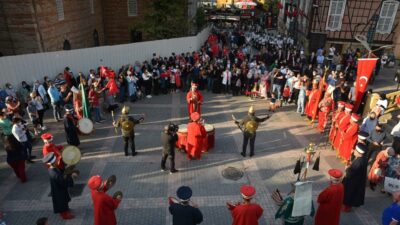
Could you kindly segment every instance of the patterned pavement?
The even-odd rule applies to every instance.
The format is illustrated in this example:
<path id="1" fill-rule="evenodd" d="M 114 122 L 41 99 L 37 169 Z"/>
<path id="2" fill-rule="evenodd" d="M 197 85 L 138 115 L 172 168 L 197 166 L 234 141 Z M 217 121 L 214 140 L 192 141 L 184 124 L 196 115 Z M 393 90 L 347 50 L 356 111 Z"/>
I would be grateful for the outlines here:
<path id="1" fill-rule="evenodd" d="M 259 127 L 256 142 L 256 157 L 244 159 L 239 153 L 241 148 L 242 137 L 240 132 L 231 120 L 232 112 L 238 118 L 245 115 L 249 106 L 254 103 L 257 114 L 268 113 L 266 100 L 250 101 L 245 97 L 234 97 L 204 93 L 206 101 L 202 109 L 206 122 L 214 125 L 216 132 L 215 148 L 208 153 L 199 161 L 188 161 L 183 153 L 176 154 L 176 167 L 180 172 L 172 175 L 160 171 L 161 150 L 160 133 L 164 125 L 171 121 L 178 123 L 187 123 L 187 111 L 184 93 L 177 93 L 155 97 L 130 104 L 132 113 L 146 113 L 146 123 L 136 126 L 136 147 L 139 154 L 134 157 L 125 157 L 122 150 L 123 146 L 122 140 L 112 127 L 109 117 L 105 123 L 95 125 L 95 131 L 90 135 L 81 138 L 82 143 L 80 147 L 83 154 L 82 160 L 77 166 L 82 173 L 75 184 L 84 188 L 76 191 L 70 205 L 76 218 L 69 221 L 63 221 L 53 214 L 48 179 L 45 167 L 39 162 L 27 167 L 28 183 L 20 184 L 5 162 L 4 152 L 0 157 L 0 211 L 6 212 L 5 219 L 8 225 L 23 225 L 34 224 L 36 219 L 42 216 L 49 217 L 51 225 L 84 225 L 93 224 L 90 190 L 84 185 L 90 176 L 98 174 L 105 178 L 114 173 L 117 177 L 117 183 L 110 192 L 122 190 L 124 197 L 117 212 L 117 220 L 119 225 L 153 225 L 172 224 L 172 219 L 168 211 L 167 196 L 175 196 L 176 189 L 182 185 L 192 186 L 193 192 L 192 200 L 199 205 L 204 215 L 204 224 L 209 225 L 231 224 L 230 214 L 225 205 L 226 201 L 240 201 L 239 189 L 242 184 L 253 184 L 257 190 L 255 201 L 262 205 L 264 213 L 259 225 L 282 224 L 273 218 L 277 208 L 270 196 L 272 190 L 279 188 L 283 194 L 290 190 L 290 183 L 296 180 L 292 170 L 304 147 L 311 141 L 318 142 L 320 136 L 294 110 L 294 106 L 288 106 L 280 109 L 266 122 Z M 341 225 L 379 225 L 381 211 L 390 203 L 390 197 L 367 190 L 366 204 L 350 213 L 341 215 Z M 321 160 L 320 171 L 309 171 L 308 178 L 314 182 L 313 188 L 314 200 L 322 189 L 329 183 L 325 172 L 332 167 L 343 168 L 332 151 L 321 148 Z M 227 180 L 221 176 L 222 170 L 230 165 L 244 170 L 244 177 L 236 181 Z M 49 130 L 55 134 L 55 143 L 66 143 L 61 124 L 49 121 Z M 34 151 L 36 155 L 41 157 L 41 143 L 37 141 Z M 312 218 L 307 218 L 306 224 L 313 224 Z"/>

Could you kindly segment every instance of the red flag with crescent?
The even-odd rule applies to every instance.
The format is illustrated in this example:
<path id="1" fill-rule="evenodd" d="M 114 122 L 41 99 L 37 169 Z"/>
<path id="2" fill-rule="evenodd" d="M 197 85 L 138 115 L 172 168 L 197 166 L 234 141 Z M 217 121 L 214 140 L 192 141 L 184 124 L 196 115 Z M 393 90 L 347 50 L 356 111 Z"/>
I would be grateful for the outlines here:
<path id="1" fill-rule="evenodd" d="M 355 97 L 354 109 L 353 112 L 357 110 L 362 100 L 362 98 L 367 89 L 368 85 L 368 83 L 375 67 L 378 59 L 376 58 L 361 58 L 363 59 L 358 59 L 357 74 L 356 84 Z"/>

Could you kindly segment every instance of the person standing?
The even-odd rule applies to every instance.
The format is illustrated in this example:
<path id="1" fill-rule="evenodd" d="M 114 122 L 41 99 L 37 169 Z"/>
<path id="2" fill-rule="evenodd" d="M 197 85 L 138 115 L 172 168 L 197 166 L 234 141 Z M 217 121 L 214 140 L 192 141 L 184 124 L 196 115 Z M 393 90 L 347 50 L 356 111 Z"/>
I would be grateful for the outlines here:
<path id="1" fill-rule="evenodd" d="M 203 102 L 203 96 L 200 91 L 197 90 L 197 86 L 198 87 L 196 83 L 192 83 L 191 86 L 191 90 L 187 93 L 186 98 L 188 106 L 189 118 L 193 112 L 196 112 L 200 114 L 201 116 L 201 105 Z"/>
<path id="2" fill-rule="evenodd" d="M 75 172 L 70 175 L 64 174 L 64 171 L 57 167 L 57 160 L 55 154 L 52 152 L 43 157 L 42 161 L 49 166 L 48 171 L 49 176 L 50 180 L 51 190 L 51 194 L 53 205 L 53 212 L 56 214 L 60 214 L 60 217 L 65 220 L 73 219 L 75 217 L 71 213 L 70 209 L 68 205 L 71 200 L 69 195 L 68 188 L 72 187 L 74 184 L 73 178 L 75 178 L 79 175 Z"/>
<path id="3" fill-rule="evenodd" d="M 333 108 L 333 100 L 331 96 L 331 93 L 327 91 L 325 94 L 324 98 L 319 102 L 318 106 L 319 110 L 318 115 L 318 125 L 317 127 L 318 129 L 321 133 L 324 132 L 326 125 L 327 125 L 328 117 L 330 113 L 330 112 Z"/>
<path id="4" fill-rule="evenodd" d="M 241 156 L 246 157 L 246 152 L 248 143 L 250 140 L 250 156 L 251 158 L 254 154 L 254 148 L 256 136 L 256 131 L 258 128 L 259 124 L 265 121 L 271 117 L 268 114 L 266 117 L 262 118 L 255 116 L 255 111 L 253 106 L 251 106 L 248 111 L 248 115 L 245 117 L 239 122 L 240 121 L 235 121 L 235 122 L 240 128 L 243 132 L 243 140 Z"/>
<path id="5" fill-rule="evenodd" d="M 354 106 L 350 104 L 346 104 L 345 107 L 345 112 L 339 120 L 338 123 L 337 127 L 337 131 L 333 142 L 333 148 L 337 151 L 337 155 L 339 150 L 341 140 L 344 133 L 348 127 L 350 123 L 351 118 L 351 114 L 353 107 Z"/>
<path id="6" fill-rule="evenodd" d="M 13 122 L 12 133 L 17 141 L 22 144 L 25 149 L 27 153 L 27 162 L 29 163 L 33 163 L 32 159 L 36 156 L 32 156 L 32 144 L 28 137 L 27 133 L 27 129 L 26 124 L 23 124 L 22 119 L 17 117 L 15 117 L 14 119 L 13 117 Z"/>
<path id="7" fill-rule="evenodd" d="M 172 123 L 167 126 L 166 126 L 164 130 L 161 134 L 161 140 L 163 144 L 163 148 L 161 164 L 161 169 L 162 171 L 166 171 L 166 161 L 168 157 L 170 161 L 170 174 L 177 172 L 179 171 L 175 169 L 175 143 L 177 142 L 178 138 L 177 134 L 178 126 Z"/>
<path id="8" fill-rule="evenodd" d="M 73 113 L 73 109 L 72 105 L 68 104 L 66 105 L 65 106 L 64 125 L 64 126 L 67 142 L 69 145 L 78 146 L 80 145 L 80 141 L 78 136 L 77 127 L 77 119 L 74 115 Z"/>
<path id="9" fill-rule="evenodd" d="M 386 133 L 383 128 L 382 124 L 377 123 L 374 130 L 369 133 L 368 142 L 369 143 L 368 147 L 367 158 L 370 166 L 373 162 L 374 162 L 377 155 L 381 150 L 383 145 L 386 138 Z"/>
<path id="10" fill-rule="evenodd" d="M 145 90 L 145 94 L 147 98 L 152 98 L 151 94 L 152 88 L 152 73 L 151 73 L 146 69 L 145 69 L 142 75 L 143 83 L 144 81 Z"/>
<path id="11" fill-rule="evenodd" d="M 232 77 L 232 73 L 229 68 L 228 66 L 227 66 L 225 71 L 223 72 L 221 76 L 222 76 L 223 93 L 228 94 L 230 93 L 231 81 Z"/>
<path id="12" fill-rule="evenodd" d="M 378 118 L 377 120 L 375 112 L 370 112 L 369 116 L 365 118 L 364 119 L 360 128 L 360 131 L 363 131 L 368 133 L 369 135 L 374 130 L 378 122 Z"/>
<path id="13" fill-rule="evenodd" d="M 124 148 L 125 156 L 128 156 L 128 146 L 130 142 L 131 152 L 132 150 L 132 156 L 138 155 L 137 154 L 135 147 L 135 134 L 134 129 L 135 125 L 139 124 L 140 123 L 145 119 L 142 117 L 138 120 L 128 115 L 129 113 L 129 107 L 125 105 L 122 109 L 122 114 L 119 119 L 118 121 L 113 122 L 113 126 L 116 127 L 121 127 L 121 131 L 124 142 Z"/>
<path id="14" fill-rule="evenodd" d="M 393 199 L 393 203 L 383 211 L 382 218 L 382 225 L 399 225 L 400 223 L 400 191 L 399 191 L 392 194 Z"/>
<path id="15" fill-rule="evenodd" d="M 196 112 L 195 112 L 191 114 L 191 122 L 188 124 L 187 129 L 187 144 L 186 148 L 187 154 L 188 159 L 191 160 L 195 157 L 198 161 L 201 157 L 201 153 L 203 149 L 204 138 L 205 138 L 207 134 L 203 125 L 200 121 L 200 114 Z"/>
<path id="16" fill-rule="evenodd" d="M 93 110 L 95 115 L 94 118 L 96 123 L 102 123 L 100 122 L 104 120 L 101 118 L 100 105 L 99 96 L 101 92 L 99 91 L 97 86 L 94 85 L 96 84 L 92 84 L 90 87 L 88 96 L 90 105 Z"/>
<path id="17" fill-rule="evenodd" d="M 240 189 L 241 194 L 243 199 L 243 203 L 239 203 L 235 204 L 233 203 L 227 202 L 227 206 L 231 213 L 232 218 L 233 220 L 232 225 L 258 225 L 258 221 L 262 215 L 263 214 L 263 210 L 260 205 L 251 202 L 252 198 L 256 194 L 256 190 L 253 186 L 249 185 L 243 185 Z"/>
<path id="18" fill-rule="evenodd" d="M 49 95 L 51 103 L 53 110 L 53 116 L 56 122 L 60 121 L 61 119 L 61 110 L 62 112 L 61 105 L 61 94 L 52 81 L 49 81 L 49 87 L 47 91 Z"/>
<path id="19" fill-rule="evenodd" d="M 178 198 L 179 198 L 179 202 L 173 201 L 171 197 L 169 199 L 169 211 L 173 218 L 172 225 L 194 225 L 199 224 L 203 221 L 203 217 L 202 213 L 198 208 L 198 206 L 190 201 L 190 199 L 192 196 L 192 191 L 190 187 L 186 186 L 182 186 L 178 188 L 176 193 Z"/>
<path id="20" fill-rule="evenodd" d="M 25 161 L 27 158 L 26 150 L 23 145 L 16 140 L 13 135 L 9 135 L 4 138 L 4 147 L 6 151 L 7 155 L 6 161 L 14 171 L 16 175 L 20 180 L 24 184 L 27 180 L 25 168 Z"/>
<path id="21" fill-rule="evenodd" d="M 107 188 L 106 182 L 103 182 L 101 177 L 98 175 L 91 177 L 88 182 L 88 186 L 91 190 L 91 194 L 93 203 L 94 213 L 94 225 L 116 225 L 117 221 L 115 215 L 115 211 L 118 207 L 122 199 L 122 192 L 116 192 L 113 197 L 109 196 L 106 192 Z"/>
<path id="22" fill-rule="evenodd" d="M 336 111 L 333 114 L 332 118 L 332 122 L 331 129 L 329 133 L 329 139 L 332 144 L 336 135 L 338 122 L 343 114 L 344 114 L 344 105 L 345 103 L 341 101 L 338 102 L 338 107 Z"/>
<path id="23" fill-rule="evenodd" d="M 357 144 L 356 149 L 354 152 L 354 156 L 355 158 L 351 164 L 346 169 L 346 174 L 343 180 L 344 190 L 344 194 L 343 207 L 342 211 L 346 212 L 350 212 L 352 207 L 358 207 L 364 204 L 365 193 L 365 189 L 367 178 L 367 168 L 368 164 L 367 159 L 364 155 L 367 150 L 365 146 L 361 144 Z"/>
<path id="24" fill-rule="evenodd" d="M 328 173 L 330 177 L 330 185 L 326 188 L 319 194 L 317 202 L 319 203 L 319 207 L 318 207 L 315 219 L 315 225 L 339 225 L 340 221 L 340 212 L 343 201 L 344 195 L 344 187 L 342 183 L 341 184 L 341 179 L 343 175 L 342 171 L 335 169 L 329 169 Z"/>
<path id="25" fill-rule="evenodd" d="M 350 159 L 352 151 L 354 148 L 357 142 L 358 138 L 359 125 L 357 123 L 360 119 L 361 117 L 357 114 L 352 113 L 350 123 L 347 128 L 343 133 L 339 148 L 339 154 L 342 159 L 347 163 Z"/>

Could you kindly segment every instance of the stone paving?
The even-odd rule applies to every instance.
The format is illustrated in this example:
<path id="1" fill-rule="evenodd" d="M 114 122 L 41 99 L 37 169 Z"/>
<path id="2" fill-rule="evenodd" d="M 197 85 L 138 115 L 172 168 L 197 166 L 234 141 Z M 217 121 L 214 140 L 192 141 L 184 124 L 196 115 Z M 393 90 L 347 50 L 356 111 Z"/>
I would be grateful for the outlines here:
<path id="1" fill-rule="evenodd" d="M 277 208 L 270 196 L 272 190 L 279 188 L 283 194 L 289 191 L 291 182 L 295 181 L 296 177 L 293 173 L 295 163 L 306 145 L 311 141 L 318 142 L 320 138 L 315 129 L 311 128 L 304 119 L 294 112 L 294 106 L 287 106 L 280 109 L 266 122 L 259 127 L 256 142 L 256 157 L 244 158 L 239 154 L 243 137 L 231 120 L 232 112 L 238 118 L 245 115 L 249 106 L 254 104 L 257 114 L 267 114 L 267 100 L 250 101 L 245 97 L 234 97 L 223 95 L 216 95 L 203 92 L 206 100 L 202 110 L 206 122 L 214 125 L 216 132 L 215 148 L 208 153 L 199 161 L 188 161 L 183 153 L 176 154 L 176 167 L 180 172 L 172 175 L 160 171 L 161 148 L 160 139 L 161 128 L 169 122 L 187 123 L 187 111 L 184 93 L 175 93 L 171 95 L 156 96 L 131 104 L 131 113 L 146 113 L 146 121 L 136 127 L 136 147 L 139 154 L 134 157 L 125 157 L 122 150 L 123 146 L 122 140 L 112 127 L 110 117 L 102 124 L 96 124 L 94 132 L 90 136 L 81 137 L 82 143 L 80 147 L 83 154 L 82 160 L 77 166 L 82 174 L 75 183 L 84 185 L 91 175 L 101 174 L 105 178 L 114 173 L 117 177 L 117 183 L 110 192 L 121 190 L 125 195 L 116 213 L 119 225 L 172 225 L 172 219 L 168 211 L 167 196 L 174 196 L 177 188 L 182 185 L 192 186 L 193 192 L 192 200 L 199 205 L 204 215 L 204 224 L 209 225 L 231 224 L 230 214 L 225 205 L 227 201 L 240 201 L 239 189 L 242 184 L 253 184 L 257 190 L 255 201 L 262 205 L 264 212 L 259 225 L 282 224 L 273 218 Z M 70 205 L 76 218 L 69 221 L 63 221 L 53 214 L 48 179 L 45 167 L 39 162 L 27 167 L 28 182 L 21 185 L 6 163 L 2 153 L 0 167 L 0 211 L 6 212 L 5 219 L 8 225 L 25 225 L 34 224 L 36 219 L 43 216 L 49 217 L 51 225 L 84 225 L 93 224 L 90 190 L 85 185 L 80 195 L 73 197 Z M 341 225 L 379 225 L 381 211 L 390 203 L 390 197 L 367 190 L 366 204 L 350 213 L 341 215 Z M 321 158 L 320 172 L 310 170 L 307 177 L 314 182 L 313 189 L 314 201 L 320 191 L 328 185 L 326 170 L 332 167 L 344 168 L 336 158 L 334 152 L 321 148 Z M 236 181 L 224 179 L 221 175 L 222 170 L 230 165 L 244 170 L 244 177 Z M 61 128 L 62 124 L 48 121 L 50 132 L 55 133 L 55 142 L 65 144 L 65 136 Z M 35 155 L 41 157 L 41 143 L 37 142 L 34 149 Z M 313 224 L 312 218 L 307 218 L 306 224 Z"/>

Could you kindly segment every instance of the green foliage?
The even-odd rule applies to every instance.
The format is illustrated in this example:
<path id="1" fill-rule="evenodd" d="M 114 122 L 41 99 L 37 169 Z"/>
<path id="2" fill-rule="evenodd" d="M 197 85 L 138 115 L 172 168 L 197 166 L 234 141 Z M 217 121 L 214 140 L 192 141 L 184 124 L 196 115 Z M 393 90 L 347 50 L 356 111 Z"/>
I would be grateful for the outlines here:
<path id="1" fill-rule="evenodd" d="M 279 12 L 278 6 L 278 2 L 281 2 L 278 0 L 266 0 L 264 4 L 264 8 L 266 11 L 270 11 L 274 14 L 278 14 Z"/>
<path id="2" fill-rule="evenodd" d="M 133 28 L 142 31 L 144 35 L 145 39 L 149 40 L 162 39 L 166 39 L 184 36 L 187 34 L 188 30 L 189 23 L 187 20 L 187 0 L 155 0 L 151 1 L 147 1 L 148 13 L 145 15 L 143 20 L 138 23 L 138 25 Z"/>

